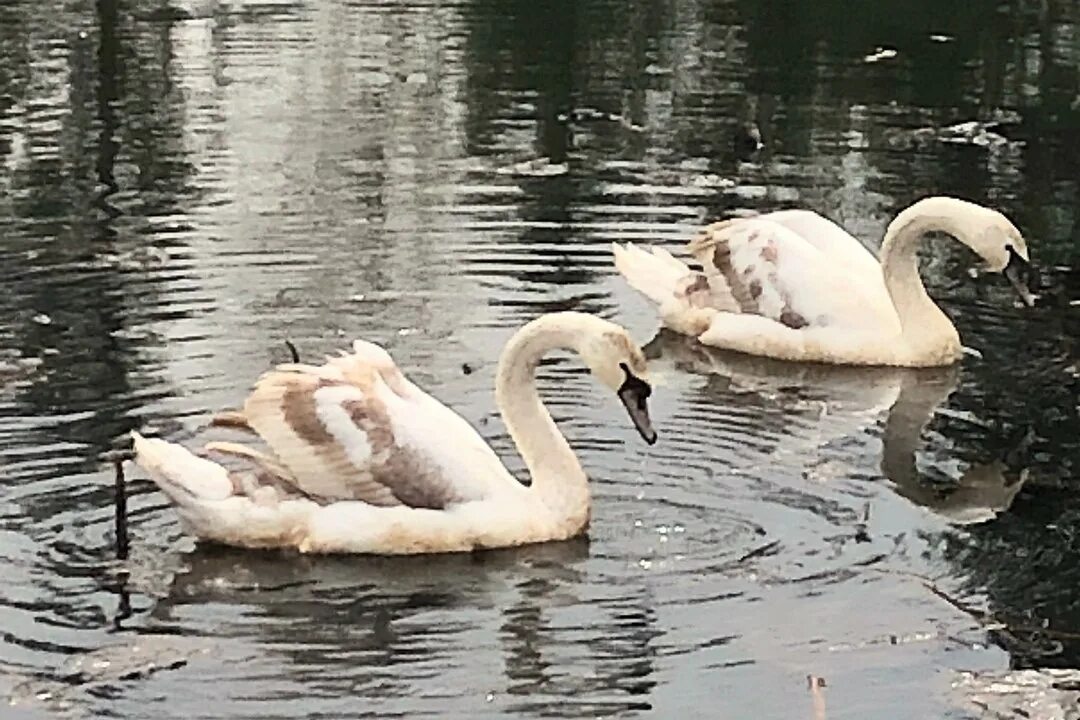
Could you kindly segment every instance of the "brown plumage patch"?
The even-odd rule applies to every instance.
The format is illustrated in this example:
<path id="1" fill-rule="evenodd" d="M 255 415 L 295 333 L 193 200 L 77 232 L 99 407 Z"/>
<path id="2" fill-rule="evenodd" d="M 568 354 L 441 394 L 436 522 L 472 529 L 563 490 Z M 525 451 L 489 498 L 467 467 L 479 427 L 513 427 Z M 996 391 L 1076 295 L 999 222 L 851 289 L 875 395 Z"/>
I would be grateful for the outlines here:
<path id="1" fill-rule="evenodd" d="M 247 417 L 241 412 L 229 410 L 225 411 L 221 411 L 211 418 L 209 425 L 212 427 L 218 427 L 239 430 L 251 433 L 255 432 L 248 422 Z"/>
<path id="2" fill-rule="evenodd" d="M 721 279 L 727 285 L 730 295 L 740 312 L 760 315 L 771 318 L 792 329 L 801 329 L 810 325 L 810 321 L 801 313 L 793 309 L 787 288 L 778 276 L 778 264 L 780 257 L 780 246 L 766 225 L 743 224 L 747 220 L 727 219 L 710 225 L 688 245 L 688 251 L 707 267 L 710 260 L 720 278 L 712 276 L 714 284 L 718 287 Z M 739 267 L 734 261 L 732 245 L 738 249 Z"/>
<path id="3" fill-rule="evenodd" d="M 727 244 L 721 243 L 716 245 L 713 255 L 713 264 L 723 277 L 729 288 L 732 295 L 742 313 L 755 314 L 759 313 L 759 307 L 754 296 L 752 296 L 747 284 L 747 280 L 754 272 L 754 266 L 746 267 L 741 274 L 737 272 L 732 262 L 730 249 Z"/>
<path id="4" fill-rule="evenodd" d="M 326 381 L 320 381 L 314 389 L 298 384 L 289 384 L 282 397 L 281 410 L 285 421 L 301 439 L 311 445 L 316 446 L 336 443 L 335 439 L 327 430 L 318 417 L 312 397 L 315 390 L 332 384 Z"/>
<path id="5" fill-rule="evenodd" d="M 639 347 L 624 333 L 606 332 L 603 337 L 616 346 L 620 354 L 629 360 L 630 371 L 638 375 L 644 375 L 647 371 L 647 362 Z"/>
<path id="6" fill-rule="evenodd" d="M 694 274 L 682 280 L 682 286 L 676 286 L 675 294 L 678 297 L 686 299 L 689 305 L 693 307 L 703 307 L 707 305 L 710 293 L 710 287 L 706 276 L 699 273 Z"/>
<path id="7" fill-rule="evenodd" d="M 421 447 L 399 441 L 382 394 L 390 391 L 376 366 L 347 355 L 321 366 L 285 365 L 263 376 L 245 403 L 245 420 L 271 449 L 263 460 L 246 451 L 232 453 L 248 460 L 267 475 L 252 474 L 262 484 L 319 501 L 357 500 L 379 507 L 403 506 L 437 509 L 475 498 L 462 496 L 445 469 Z M 363 438 L 350 438 L 349 422 Z M 335 387 L 350 392 L 320 393 Z M 335 406 L 344 412 L 328 414 Z"/>
<path id="8" fill-rule="evenodd" d="M 779 317 L 780 322 L 786 326 L 793 329 L 800 329 L 809 325 L 809 322 L 801 315 L 792 310 L 789 306 L 785 306 Z"/>
<path id="9" fill-rule="evenodd" d="M 369 401 L 347 401 L 343 406 L 357 427 L 365 432 L 372 450 L 372 460 L 369 470 L 372 480 L 386 488 L 399 503 L 413 508 L 441 509 L 462 500 L 437 469 L 433 467 L 430 461 L 419 453 L 398 445 L 391 429 L 390 419 L 380 404 Z"/>

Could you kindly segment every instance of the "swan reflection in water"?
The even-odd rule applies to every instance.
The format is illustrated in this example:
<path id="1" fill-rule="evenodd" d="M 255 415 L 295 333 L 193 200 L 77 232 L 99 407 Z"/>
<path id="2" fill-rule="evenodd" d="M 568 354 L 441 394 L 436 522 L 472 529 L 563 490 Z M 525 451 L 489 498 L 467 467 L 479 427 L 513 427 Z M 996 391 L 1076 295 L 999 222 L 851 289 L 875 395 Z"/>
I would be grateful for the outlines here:
<path id="1" fill-rule="evenodd" d="M 956 465 L 956 457 L 921 471 L 920 452 L 940 454 L 921 439 L 924 431 L 959 384 L 960 365 L 938 368 L 853 367 L 791 362 L 747 355 L 708 347 L 668 329 L 664 329 L 643 349 L 655 375 L 661 376 L 669 366 L 672 372 L 687 372 L 709 376 L 708 386 L 711 390 L 764 396 L 787 416 L 794 412 L 804 415 L 808 406 L 816 402 L 822 410 L 854 415 L 863 427 L 868 426 L 882 413 L 886 413 L 882 434 L 881 470 L 898 494 L 958 525 L 984 522 L 1007 510 L 1028 478 L 1027 470 L 1009 470 L 1005 457 L 970 463 L 962 473 L 949 473 L 937 465 Z M 830 428 L 840 436 L 850 433 L 850 425 Z M 947 483 L 939 480 L 943 472 L 950 476 Z M 1020 447 L 1013 447 L 1009 454 L 1016 454 Z"/>
<path id="2" fill-rule="evenodd" d="M 432 699 L 471 696 L 507 712 L 550 716 L 564 708 L 568 697 L 575 698 L 574 708 L 605 713 L 649 709 L 649 695 L 656 684 L 653 641 L 660 632 L 645 589 L 626 577 L 628 585 L 610 599 L 594 599 L 585 565 L 590 555 L 588 539 L 580 539 L 457 555 L 390 557 L 368 556 L 307 556 L 281 551 L 251 551 L 204 544 L 182 557 L 189 567 L 175 576 L 167 592 L 150 613 L 155 630 L 193 632 L 255 646 L 250 676 L 268 680 L 267 692 L 261 699 L 271 705 L 314 693 L 332 704 L 342 697 L 354 702 L 393 699 L 395 710 L 405 714 L 430 712 Z M 493 640 L 502 652 L 489 651 Z"/>

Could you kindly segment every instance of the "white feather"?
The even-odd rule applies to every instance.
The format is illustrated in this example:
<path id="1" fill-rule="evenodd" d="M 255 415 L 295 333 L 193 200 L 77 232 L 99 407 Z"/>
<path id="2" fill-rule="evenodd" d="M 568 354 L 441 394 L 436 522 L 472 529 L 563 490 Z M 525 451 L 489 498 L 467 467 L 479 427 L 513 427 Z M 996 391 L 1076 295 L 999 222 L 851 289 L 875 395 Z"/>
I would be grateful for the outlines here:
<path id="1" fill-rule="evenodd" d="M 350 400 L 364 402 L 364 393 L 352 385 L 324 387 L 315 392 L 316 412 L 328 432 L 336 438 L 354 466 L 364 468 L 371 462 L 373 450 L 367 435 L 357 426 L 342 404 Z"/>

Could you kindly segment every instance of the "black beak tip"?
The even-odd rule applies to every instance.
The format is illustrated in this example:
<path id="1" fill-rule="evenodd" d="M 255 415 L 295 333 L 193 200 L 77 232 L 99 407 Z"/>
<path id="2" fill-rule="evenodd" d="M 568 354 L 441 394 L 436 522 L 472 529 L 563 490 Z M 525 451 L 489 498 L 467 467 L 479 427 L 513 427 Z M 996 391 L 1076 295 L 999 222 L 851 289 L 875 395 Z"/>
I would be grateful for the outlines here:
<path id="1" fill-rule="evenodd" d="M 651 446 L 656 444 L 658 439 L 658 435 L 656 431 L 651 431 L 647 434 L 643 434 L 643 438 L 647 444 Z"/>

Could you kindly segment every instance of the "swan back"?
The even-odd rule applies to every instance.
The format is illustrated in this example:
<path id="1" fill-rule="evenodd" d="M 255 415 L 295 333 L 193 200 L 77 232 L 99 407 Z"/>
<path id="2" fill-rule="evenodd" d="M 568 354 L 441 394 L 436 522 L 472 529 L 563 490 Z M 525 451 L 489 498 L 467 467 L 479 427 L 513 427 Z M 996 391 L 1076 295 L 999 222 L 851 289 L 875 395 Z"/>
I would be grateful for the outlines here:
<path id="1" fill-rule="evenodd" d="M 712 289 L 726 288 L 736 303 L 740 313 L 765 317 L 793 330 L 829 328 L 844 326 L 856 331 L 899 334 L 899 322 L 883 283 L 880 267 L 862 260 L 839 262 L 786 225 L 772 220 L 769 216 L 715 222 L 689 244 L 688 250 L 702 264 Z M 856 252 L 848 252 L 848 258 L 859 258 Z M 869 276 L 855 268 L 869 268 Z"/>
<path id="2" fill-rule="evenodd" d="M 351 353 L 329 359 L 325 365 L 285 364 L 262 376 L 245 403 L 243 414 L 249 427 L 271 448 L 273 460 L 288 470 L 298 490 L 319 500 L 361 500 L 372 505 L 440 509 L 456 503 L 486 498 L 496 489 L 516 483 L 483 440 L 466 421 L 404 378 L 386 352 L 370 343 L 362 343 Z"/>

